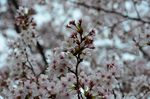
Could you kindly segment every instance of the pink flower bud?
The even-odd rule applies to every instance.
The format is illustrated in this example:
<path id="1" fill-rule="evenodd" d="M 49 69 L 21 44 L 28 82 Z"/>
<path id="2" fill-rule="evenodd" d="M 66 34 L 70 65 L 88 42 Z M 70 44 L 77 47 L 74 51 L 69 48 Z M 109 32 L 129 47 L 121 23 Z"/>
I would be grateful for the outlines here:
<path id="1" fill-rule="evenodd" d="M 75 25 L 75 20 L 73 20 L 69 22 L 69 25 L 74 25 L 75 27 L 76 23 Z"/>

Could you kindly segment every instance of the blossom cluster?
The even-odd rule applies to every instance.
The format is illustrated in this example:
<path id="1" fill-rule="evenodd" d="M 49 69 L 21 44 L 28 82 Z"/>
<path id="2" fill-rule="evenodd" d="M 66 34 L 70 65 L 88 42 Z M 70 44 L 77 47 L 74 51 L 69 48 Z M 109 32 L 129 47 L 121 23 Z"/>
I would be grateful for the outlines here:
<path id="1" fill-rule="evenodd" d="M 31 7 L 31 9 L 20 7 L 18 10 L 18 12 L 16 16 L 16 20 L 14 21 L 16 21 L 16 25 L 18 26 L 20 30 L 20 34 L 21 38 L 26 45 L 29 46 L 34 46 L 34 42 L 35 42 L 34 40 L 37 36 L 37 32 L 35 28 L 36 24 L 33 19 L 32 14 L 33 16 L 35 12 Z"/>
<path id="2" fill-rule="evenodd" d="M 84 32 L 82 25 L 82 20 L 79 20 L 77 24 L 75 21 L 70 21 L 67 27 L 73 30 L 63 49 L 54 49 L 53 53 L 52 62 L 44 70 L 44 72 L 37 73 L 40 68 L 39 66 L 35 65 L 33 61 L 31 61 L 31 54 L 30 47 L 35 46 L 34 40 L 36 39 L 35 35 L 36 31 L 35 27 L 36 25 L 33 20 L 32 16 L 32 11 L 24 8 L 20 8 L 16 17 L 16 23 L 19 27 L 21 31 L 19 38 L 12 44 L 13 52 L 12 57 L 15 56 L 15 61 L 18 63 L 13 65 L 9 71 L 7 71 L 7 77 L 5 77 L 5 72 L 1 71 L 1 79 L 5 79 L 1 83 L 1 96 L 9 99 L 13 98 L 20 99 L 28 98 L 41 99 L 47 99 L 51 98 L 54 99 L 58 99 L 62 98 L 69 99 L 73 97 L 79 99 L 84 98 L 91 99 L 97 97 L 104 99 L 109 95 L 110 95 L 113 83 L 115 80 L 115 72 L 112 65 L 109 65 L 109 73 L 102 73 L 102 71 L 94 71 L 89 72 L 80 67 L 85 64 L 81 64 L 87 54 L 89 50 L 93 50 L 95 48 L 93 44 L 95 34 L 95 30 L 93 28 L 89 33 Z"/>

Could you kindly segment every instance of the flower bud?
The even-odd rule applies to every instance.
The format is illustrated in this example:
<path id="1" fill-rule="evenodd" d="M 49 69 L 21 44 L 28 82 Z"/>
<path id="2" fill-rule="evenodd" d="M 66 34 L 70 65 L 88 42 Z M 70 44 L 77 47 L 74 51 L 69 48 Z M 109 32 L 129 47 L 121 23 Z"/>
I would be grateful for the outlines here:
<path id="1" fill-rule="evenodd" d="M 76 23 L 75 25 L 75 20 L 73 20 L 69 22 L 69 25 L 74 25 L 75 27 Z"/>

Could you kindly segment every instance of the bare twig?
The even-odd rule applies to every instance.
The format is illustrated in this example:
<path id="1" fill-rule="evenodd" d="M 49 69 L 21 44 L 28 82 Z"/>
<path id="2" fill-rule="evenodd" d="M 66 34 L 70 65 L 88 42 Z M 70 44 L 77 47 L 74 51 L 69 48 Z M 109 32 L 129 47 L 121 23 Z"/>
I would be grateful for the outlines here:
<path id="1" fill-rule="evenodd" d="M 139 45 L 139 42 L 136 41 L 134 37 L 133 40 L 136 44 L 136 45 L 142 53 L 144 58 L 148 60 L 149 62 L 150 60 L 150 55 L 143 50 L 143 46 Z"/>
<path id="2" fill-rule="evenodd" d="M 34 75 L 35 77 L 36 75 L 36 74 L 32 65 L 27 54 L 28 53 L 25 53 L 28 64 L 29 62 L 30 68 L 31 70 Z"/>
<path id="3" fill-rule="evenodd" d="M 134 0 L 131 0 L 133 4 L 133 5 L 139 19 L 140 18 L 141 20 L 141 17 L 139 13 L 135 3 Z"/>

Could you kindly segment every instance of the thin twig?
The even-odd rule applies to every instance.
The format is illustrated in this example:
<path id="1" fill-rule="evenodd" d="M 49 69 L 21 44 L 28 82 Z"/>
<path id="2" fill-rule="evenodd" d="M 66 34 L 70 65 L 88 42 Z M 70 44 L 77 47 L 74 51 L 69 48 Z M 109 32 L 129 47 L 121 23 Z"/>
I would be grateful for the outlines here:
<path id="1" fill-rule="evenodd" d="M 36 74 L 32 65 L 30 61 L 29 60 L 27 53 L 25 53 L 28 64 L 29 63 L 31 71 L 33 72 L 34 76 L 36 76 Z"/>
<path id="2" fill-rule="evenodd" d="M 135 10 L 139 19 L 141 19 L 141 17 L 139 13 L 135 3 L 134 0 L 131 0 L 133 4 Z"/>
<path id="3" fill-rule="evenodd" d="M 72 69 L 68 67 L 68 71 L 74 74 L 76 73 L 72 70 L 70 70 Z"/>
<path id="4" fill-rule="evenodd" d="M 76 77 L 77 84 L 76 84 L 78 96 L 78 99 L 80 99 L 80 91 L 79 84 L 80 86 L 79 82 L 78 69 L 80 62 L 80 55 L 78 54 L 77 58 L 76 56 L 77 61 L 75 73 Z"/>

